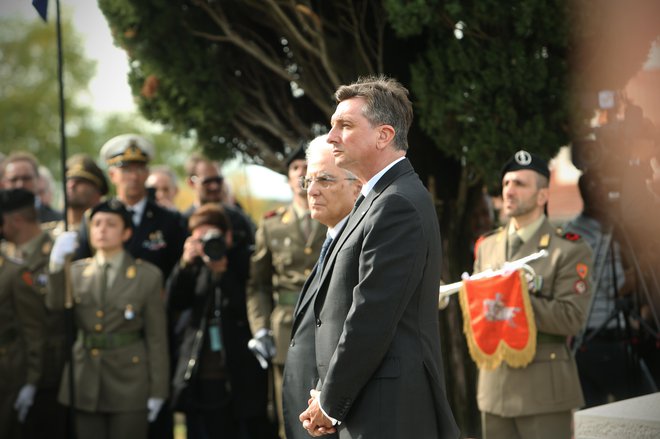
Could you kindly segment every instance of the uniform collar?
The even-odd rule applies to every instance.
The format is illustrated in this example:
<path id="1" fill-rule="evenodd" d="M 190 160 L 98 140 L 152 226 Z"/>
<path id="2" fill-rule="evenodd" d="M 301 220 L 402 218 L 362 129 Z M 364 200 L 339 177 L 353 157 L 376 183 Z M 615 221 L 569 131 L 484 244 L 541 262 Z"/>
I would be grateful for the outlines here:
<path id="1" fill-rule="evenodd" d="M 527 242 L 539 229 L 546 219 L 545 215 L 541 215 L 538 219 L 531 223 L 526 226 L 516 230 L 512 222 L 509 223 L 508 232 L 509 236 L 516 234 L 521 238 L 523 242 Z"/>

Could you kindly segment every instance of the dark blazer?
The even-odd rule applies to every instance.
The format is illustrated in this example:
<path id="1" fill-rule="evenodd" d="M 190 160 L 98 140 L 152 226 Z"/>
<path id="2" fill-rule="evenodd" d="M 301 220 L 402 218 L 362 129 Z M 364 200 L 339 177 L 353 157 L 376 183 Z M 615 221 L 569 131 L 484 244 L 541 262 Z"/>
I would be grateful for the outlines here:
<path id="1" fill-rule="evenodd" d="M 319 378 L 315 358 L 315 332 L 316 326 L 313 306 L 309 306 L 318 291 L 318 273 L 316 265 L 304 285 L 294 312 L 292 335 L 284 366 L 282 395 L 283 407 L 283 414 L 287 439 L 306 439 L 310 437 L 299 421 L 299 415 L 308 407 L 309 391 L 317 386 Z M 328 436 L 328 438 L 337 438 L 336 433 Z"/>
<path id="2" fill-rule="evenodd" d="M 351 216 L 341 234 L 331 247 L 322 271 L 319 290 L 313 304 L 316 321 L 316 365 L 320 376 L 321 406 L 330 416 L 342 422 L 338 430 L 339 438 L 457 438 L 459 433 L 446 397 L 441 354 L 437 307 L 441 265 L 441 244 L 438 220 L 432 200 L 408 160 L 404 159 L 387 171 Z"/>

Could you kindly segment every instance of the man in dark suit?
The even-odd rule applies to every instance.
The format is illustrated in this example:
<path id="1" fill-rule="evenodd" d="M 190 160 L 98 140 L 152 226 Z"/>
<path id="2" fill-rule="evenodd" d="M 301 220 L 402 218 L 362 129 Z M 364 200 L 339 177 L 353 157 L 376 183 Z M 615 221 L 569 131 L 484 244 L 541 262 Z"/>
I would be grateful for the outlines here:
<path id="1" fill-rule="evenodd" d="M 294 311 L 292 327 L 292 335 L 287 354 L 283 377 L 283 411 L 287 439 L 304 439 L 309 436 L 299 423 L 299 415 L 308 407 L 309 390 L 315 387 L 319 379 L 315 359 L 315 321 L 312 303 L 317 291 L 318 277 L 322 263 L 321 258 L 313 269 L 312 273 L 305 283 Z M 336 166 L 332 152 L 332 146 L 326 142 L 327 135 L 317 137 L 311 142 L 307 150 L 307 172 L 301 183 L 301 188 L 306 190 L 311 214 L 311 218 L 328 227 L 326 239 L 322 248 L 327 249 L 332 241 L 339 233 L 345 223 L 362 186 L 353 174 Z"/>
<path id="2" fill-rule="evenodd" d="M 445 394 L 444 374 L 442 369 L 437 310 L 438 288 L 440 282 L 441 246 L 438 219 L 430 196 L 406 158 L 407 132 L 412 121 L 412 106 L 406 89 L 393 79 L 382 77 L 367 77 L 347 86 L 340 87 L 335 94 L 338 104 L 332 119 L 328 142 L 332 144 L 335 164 L 354 173 L 363 185 L 360 197 L 342 232 L 331 246 L 321 271 L 318 292 L 313 304 L 316 324 L 316 364 L 319 380 L 307 410 L 300 415 L 300 420 L 311 435 L 316 436 L 337 430 L 339 438 L 456 438 L 459 434 Z"/>

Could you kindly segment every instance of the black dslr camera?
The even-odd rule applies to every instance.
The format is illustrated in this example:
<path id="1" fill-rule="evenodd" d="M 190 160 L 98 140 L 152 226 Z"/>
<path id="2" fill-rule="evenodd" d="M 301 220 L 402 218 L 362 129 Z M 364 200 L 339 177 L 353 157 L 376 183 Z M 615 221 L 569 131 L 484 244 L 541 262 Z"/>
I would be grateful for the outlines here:
<path id="1" fill-rule="evenodd" d="M 223 235 L 219 231 L 213 230 L 209 230 L 202 238 L 202 243 L 204 254 L 208 256 L 210 260 L 217 261 L 221 259 L 226 255 L 227 251 L 227 247 L 225 239 Z"/>

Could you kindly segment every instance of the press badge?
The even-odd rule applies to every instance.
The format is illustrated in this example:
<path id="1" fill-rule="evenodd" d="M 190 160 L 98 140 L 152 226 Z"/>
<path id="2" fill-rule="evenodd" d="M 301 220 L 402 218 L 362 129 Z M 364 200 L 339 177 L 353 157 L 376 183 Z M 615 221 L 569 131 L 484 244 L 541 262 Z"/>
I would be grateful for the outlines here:
<path id="1" fill-rule="evenodd" d="M 220 323 L 219 319 L 213 319 L 209 325 L 208 329 L 209 335 L 210 348 L 212 352 L 218 352 L 222 350 L 222 342 L 220 332 Z"/>

